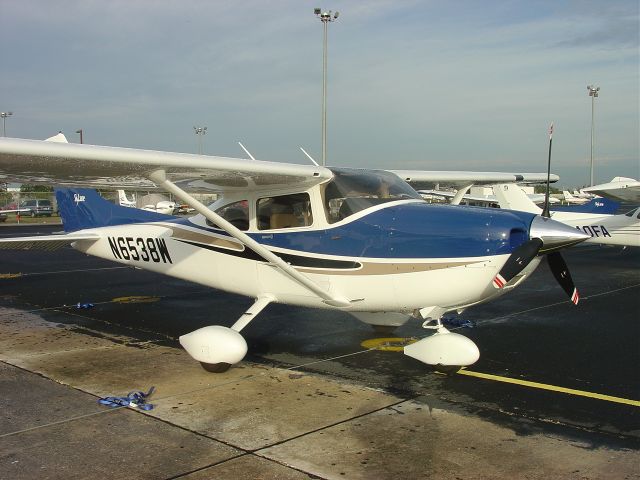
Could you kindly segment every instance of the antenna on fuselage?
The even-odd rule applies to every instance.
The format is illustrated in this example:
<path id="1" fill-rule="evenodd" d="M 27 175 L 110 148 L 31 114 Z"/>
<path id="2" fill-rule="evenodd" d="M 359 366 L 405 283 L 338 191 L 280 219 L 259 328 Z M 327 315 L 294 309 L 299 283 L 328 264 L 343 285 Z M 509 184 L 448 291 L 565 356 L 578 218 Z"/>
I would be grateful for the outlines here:
<path id="1" fill-rule="evenodd" d="M 552 142 L 553 130 L 553 122 L 552 122 L 549 129 L 549 141 L 548 158 L 547 179 L 546 186 L 545 201 L 542 214 L 540 215 L 543 217 L 550 218 L 549 202 L 550 192 L 550 179 L 551 157 Z"/>
<path id="2" fill-rule="evenodd" d="M 319 166 L 319 165 L 305 150 L 301 147 L 299 147 L 302 152 L 312 161 L 315 166 Z"/>
<path id="3" fill-rule="evenodd" d="M 250 159 L 255 161 L 255 159 L 252 154 L 248 151 L 240 141 L 238 141 L 238 143 L 239 145 L 250 158 Z"/>

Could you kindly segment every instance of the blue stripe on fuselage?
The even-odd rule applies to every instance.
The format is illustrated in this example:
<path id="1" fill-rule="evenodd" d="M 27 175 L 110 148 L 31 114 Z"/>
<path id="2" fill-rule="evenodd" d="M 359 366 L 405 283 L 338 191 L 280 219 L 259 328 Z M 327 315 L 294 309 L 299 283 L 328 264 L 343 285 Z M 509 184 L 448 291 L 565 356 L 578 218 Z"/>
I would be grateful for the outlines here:
<path id="1" fill-rule="evenodd" d="M 383 208 L 343 225 L 321 230 L 276 233 L 266 232 L 250 235 L 264 245 L 313 253 L 352 257 L 395 258 L 452 258 L 507 254 L 528 239 L 529 227 L 535 215 L 526 213 L 486 208 L 468 208 L 420 203 L 410 203 Z"/>

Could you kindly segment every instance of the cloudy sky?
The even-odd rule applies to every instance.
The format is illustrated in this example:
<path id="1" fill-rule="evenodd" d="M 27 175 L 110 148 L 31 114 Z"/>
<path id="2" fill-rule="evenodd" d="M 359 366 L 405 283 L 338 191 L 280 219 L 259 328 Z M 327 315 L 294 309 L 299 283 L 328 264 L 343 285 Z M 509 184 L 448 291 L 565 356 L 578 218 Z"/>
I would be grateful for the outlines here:
<path id="1" fill-rule="evenodd" d="M 596 102 L 595 181 L 603 183 L 615 175 L 639 177 L 639 16 L 637 0 L 601 1 L 400 1 L 394 0 L 311 2 L 302 1 L 28 0 L 0 0 L 0 110 L 15 112 L 6 122 L 8 137 L 44 138 L 62 130 L 70 140 L 78 141 L 77 129 L 83 128 L 86 143 L 188 152 L 198 151 L 193 125 L 208 127 L 203 150 L 209 154 L 245 157 L 236 142 L 241 141 L 258 159 L 307 163 L 299 147 L 321 159 L 322 24 L 313 14 L 314 6 L 340 11 L 339 19 L 329 27 L 328 164 L 343 166 L 442 170 L 540 171 L 546 170 L 548 124 L 554 120 L 553 170 L 561 176 L 561 185 L 582 186 L 589 180 L 591 103 L 586 86 L 594 82 L 602 88 Z"/>

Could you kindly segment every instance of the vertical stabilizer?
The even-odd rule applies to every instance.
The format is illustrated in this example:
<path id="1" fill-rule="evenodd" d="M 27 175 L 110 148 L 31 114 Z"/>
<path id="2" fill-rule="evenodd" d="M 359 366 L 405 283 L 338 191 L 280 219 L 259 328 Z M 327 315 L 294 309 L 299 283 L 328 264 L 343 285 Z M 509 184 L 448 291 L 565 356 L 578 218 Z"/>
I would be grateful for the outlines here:
<path id="1" fill-rule="evenodd" d="M 84 229 L 154 221 L 171 220 L 173 216 L 117 205 L 101 197 L 96 190 L 75 188 L 55 189 L 58 208 L 66 233 Z"/>
<path id="2" fill-rule="evenodd" d="M 500 208 L 520 211 L 532 213 L 539 215 L 542 211 L 527 195 L 518 185 L 512 183 L 510 184 L 500 184 L 493 187 L 494 194 L 499 204 Z"/>

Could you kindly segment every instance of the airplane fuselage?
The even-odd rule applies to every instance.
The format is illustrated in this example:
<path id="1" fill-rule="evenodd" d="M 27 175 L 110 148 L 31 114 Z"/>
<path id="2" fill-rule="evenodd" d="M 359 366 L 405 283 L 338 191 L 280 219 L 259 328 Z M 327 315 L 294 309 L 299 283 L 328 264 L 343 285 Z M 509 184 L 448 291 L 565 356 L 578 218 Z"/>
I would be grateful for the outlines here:
<path id="1" fill-rule="evenodd" d="M 591 243 L 640 247 L 640 210 L 637 209 L 629 214 L 607 215 L 596 215 L 585 213 L 575 213 L 562 211 L 552 212 L 551 217 L 553 219 L 574 227 L 580 231 L 592 237 L 584 242 Z"/>
<path id="2" fill-rule="evenodd" d="M 302 228 L 248 233 L 254 238 L 325 289 L 354 301 L 348 310 L 409 312 L 432 305 L 454 310 L 484 301 L 502 292 L 491 287 L 491 281 L 513 249 L 527 238 L 532 215 L 488 209 L 460 209 L 455 207 L 431 205 L 416 200 L 405 200 L 373 207 L 324 229 Z M 221 230 L 207 225 L 200 216 L 189 219 L 98 228 L 93 230 L 101 235 L 101 239 L 92 243 L 77 242 L 74 246 L 85 253 L 255 298 L 268 294 L 279 302 L 321 308 L 328 306 L 302 286 L 292 281 L 254 252 Z M 520 277 L 519 281 L 538 265 L 534 262 Z"/>

